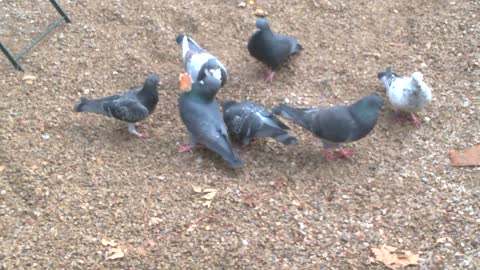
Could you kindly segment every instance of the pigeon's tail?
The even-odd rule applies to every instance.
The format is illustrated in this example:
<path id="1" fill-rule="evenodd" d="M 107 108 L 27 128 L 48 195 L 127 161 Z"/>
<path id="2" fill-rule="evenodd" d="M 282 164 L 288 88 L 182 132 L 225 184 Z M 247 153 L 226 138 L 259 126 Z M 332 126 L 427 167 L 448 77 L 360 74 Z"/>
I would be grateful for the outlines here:
<path id="1" fill-rule="evenodd" d="M 277 115 L 279 115 L 285 118 L 298 124 L 303 127 L 309 129 L 308 124 L 304 121 L 303 117 L 305 114 L 305 109 L 292 108 L 285 104 L 281 104 L 277 106 L 272 108 L 272 112 Z"/>
<path id="2" fill-rule="evenodd" d="M 232 157 L 225 158 L 224 156 L 224 158 L 229 164 L 232 168 L 237 169 L 242 167 L 243 166 L 243 162 L 235 155 L 230 156 Z"/>
<path id="3" fill-rule="evenodd" d="M 385 84 L 386 89 L 388 89 L 394 76 L 392 72 L 391 67 L 387 67 L 386 70 L 387 71 L 384 71 L 377 73 L 377 78 Z"/>
<path id="4" fill-rule="evenodd" d="M 298 143 L 298 139 L 292 136 L 286 132 L 285 133 L 274 137 L 273 138 L 278 141 L 286 145 L 290 145 Z"/>
<path id="5" fill-rule="evenodd" d="M 296 54 L 303 50 L 304 49 L 302 45 L 299 43 L 297 43 L 293 50 L 292 54 Z"/>
<path id="6" fill-rule="evenodd" d="M 96 100 L 91 100 L 84 97 L 81 97 L 80 101 L 76 104 L 75 103 L 74 110 L 76 112 L 91 112 L 99 114 L 106 114 L 105 110 L 102 107 L 100 103 Z"/>

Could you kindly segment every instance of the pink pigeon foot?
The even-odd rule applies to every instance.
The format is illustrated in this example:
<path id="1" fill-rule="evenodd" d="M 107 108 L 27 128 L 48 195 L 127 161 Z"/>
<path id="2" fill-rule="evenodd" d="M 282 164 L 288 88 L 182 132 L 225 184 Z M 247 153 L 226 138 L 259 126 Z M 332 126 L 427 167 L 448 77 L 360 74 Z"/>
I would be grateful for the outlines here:
<path id="1" fill-rule="evenodd" d="M 394 112 L 395 115 L 394 122 L 401 123 L 405 122 L 406 120 L 404 116 L 403 116 L 401 112 L 397 111 Z"/>
<path id="2" fill-rule="evenodd" d="M 414 114 L 415 113 L 410 113 L 410 116 L 412 123 L 415 127 L 419 127 L 421 124 L 419 120 L 418 120 Z"/>
<path id="3" fill-rule="evenodd" d="M 330 150 L 322 150 L 324 156 L 326 160 L 332 160 L 336 158 L 335 154 Z"/>
<path id="4" fill-rule="evenodd" d="M 185 144 L 187 145 L 180 145 L 179 147 L 179 151 L 180 153 L 188 151 L 191 151 L 193 147 L 193 145 L 189 144 Z"/>
<path id="5" fill-rule="evenodd" d="M 353 156 L 353 150 L 348 150 L 340 148 L 338 152 L 339 152 L 339 156 L 343 158 L 348 158 L 352 156 Z"/>
<path id="6" fill-rule="evenodd" d="M 269 67 L 266 71 L 264 79 L 267 82 L 272 82 L 273 80 L 273 79 L 275 72 L 271 69 Z"/>

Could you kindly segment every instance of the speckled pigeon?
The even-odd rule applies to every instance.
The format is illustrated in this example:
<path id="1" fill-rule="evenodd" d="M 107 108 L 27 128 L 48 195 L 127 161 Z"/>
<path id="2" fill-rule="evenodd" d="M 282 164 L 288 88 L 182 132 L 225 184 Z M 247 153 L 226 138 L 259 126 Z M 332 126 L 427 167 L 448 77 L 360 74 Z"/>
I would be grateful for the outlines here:
<path id="1" fill-rule="evenodd" d="M 222 102 L 224 120 L 230 133 L 244 145 L 248 145 L 253 138 L 271 137 L 280 142 L 287 145 L 298 143 L 298 140 L 287 132 L 289 128 L 274 115 L 261 106 L 254 102 L 249 101 L 239 102 L 227 100 Z"/>
<path id="2" fill-rule="evenodd" d="M 74 111 L 79 112 L 91 112 L 115 118 L 122 121 L 128 122 L 128 131 L 132 134 L 137 136 L 142 139 L 146 136 L 140 133 L 135 128 L 140 125 L 140 121 L 144 120 L 148 116 L 154 111 L 159 99 L 158 94 L 159 76 L 155 74 L 150 74 L 146 79 L 143 87 L 135 88 L 131 89 L 126 92 L 107 97 L 96 99 L 89 99 L 82 97 L 78 103 L 74 107 Z"/>
<path id="3" fill-rule="evenodd" d="M 197 144 L 201 144 L 220 155 L 231 167 L 236 168 L 242 167 L 243 163 L 234 152 L 217 102 L 215 96 L 220 87 L 220 81 L 212 76 L 206 76 L 203 80 L 197 81 L 192 84 L 189 92 L 182 93 L 179 99 L 179 107 L 181 119 L 188 129 L 190 137 L 190 143 L 184 146 L 180 146 L 179 152 L 188 151 Z"/>
<path id="4" fill-rule="evenodd" d="M 351 105 L 339 105 L 331 107 L 326 107 L 302 109 L 290 107 L 284 104 L 274 107 L 272 110 L 275 114 L 280 115 L 292 121 L 310 131 L 322 140 L 324 147 L 323 153 L 328 160 L 337 157 L 330 148 L 336 148 L 341 144 L 356 141 L 366 136 L 376 126 L 379 111 L 383 105 L 383 99 L 377 95 L 371 95 L 363 98 Z M 339 153 L 341 157 L 348 157 L 353 155 L 353 151 L 340 148 Z"/>
<path id="5" fill-rule="evenodd" d="M 248 48 L 250 55 L 268 66 L 265 76 L 265 80 L 268 82 L 272 82 L 275 71 L 279 68 L 281 64 L 287 61 L 289 56 L 299 52 L 304 49 L 301 44 L 299 44 L 296 38 L 281 34 L 273 33 L 270 28 L 268 22 L 265 18 L 257 18 L 256 25 L 257 31 L 251 36 L 248 42 Z"/>
<path id="6" fill-rule="evenodd" d="M 223 87 L 227 80 L 227 71 L 224 65 L 214 56 L 207 51 L 202 48 L 189 36 L 181 34 L 177 36 L 176 41 L 182 48 L 182 55 L 185 66 L 185 70 L 190 76 L 193 82 L 199 81 L 204 79 L 207 74 L 213 75 L 217 80 L 221 81 L 221 86 Z"/>
<path id="7" fill-rule="evenodd" d="M 404 120 L 400 114 L 402 112 L 408 113 L 414 126 L 420 126 L 420 121 L 415 117 L 415 113 L 421 110 L 432 101 L 432 95 L 431 90 L 423 81 L 423 74 L 419 72 L 415 72 L 409 77 L 403 77 L 400 75 L 392 73 L 391 67 L 387 67 L 386 72 L 379 72 L 377 76 L 384 84 L 388 98 L 394 109 L 398 121 L 402 121 Z"/>

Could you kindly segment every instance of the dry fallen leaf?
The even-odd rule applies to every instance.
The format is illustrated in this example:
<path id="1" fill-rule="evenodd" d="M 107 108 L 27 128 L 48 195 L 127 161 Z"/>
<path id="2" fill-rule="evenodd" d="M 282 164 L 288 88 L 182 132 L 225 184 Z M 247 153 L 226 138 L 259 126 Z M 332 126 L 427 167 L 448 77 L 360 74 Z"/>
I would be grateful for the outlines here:
<path id="1" fill-rule="evenodd" d="M 477 144 L 461 152 L 457 152 L 452 150 L 449 152 L 449 156 L 452 163 L 452 166 L 480 166 L 480 144 Z"/>
<path id="2" fill-rule="evenodd" d="M 203 196 L 201 197 L 207 200 L 211 200 L 215 197 L 216 193 L 216 191 L 212 191 L 214 192 L 207 193 L 207 194 Z"/>
<path id="3" fill-rule="evenodd" d="M 22 80 L 27 81 L 27 80 L 30 81 L 36 80 L 36 77 L 32 75 L 28 74 L 25 74 L 22 78 Z"/>
<path id="4" fill-rule="evenodd" d="M 210 200 L 206 201 L 202 204 L 202 205 L 207 207 L 210 208 L 212 201 Z"/>
<path id="5" fill-rule="evenodd" d="M 102 159 L 98 158 L 96 158 L 96 163 L 99 165 L 103 165 L 104 163 L 104 161 Z"/>
<path id="6" fill-rule="evenodd" d="M 154 217 L 150 218 L 150 220 L 148 224 L 150 226 L 155 225 L 159 223 L 160 223 L 161 219 L 157 217 Z"/>
<path id="7" fill-rule="evenodd" d="M 110 246 L 113 247 L 117 246 L 117 244 L 114 240 L 107 238 L 109 237 L 104 236 L 101 240 L 102 245 L 106 246 Z"/>
<path id="8" fill-rule="evenodd" d="M 438 244 L 436 243 L 440 243 L 442 244 L 446 242 L 450 242 L 453 240 L 449 237 L 440 237 L 442 238 L 438 238 L 435 243 Z"/>
<path id="9" fill-rule="evenodd" d="M 106 253 L 106 257 L 108 260 L 112 260 L 121 258 L 125 256 L 125 255 L 124 251 L 120 248 L 110 248 Z"/>
<path id="10" fill-rule="evenodd" d="M 212 188 L 207 188 L 203 189 L 203 192 L 208 193 L 215 192 L 215 193 L 219 190 Z"/>
<path id="11" fill-rule="evenodd" d="M 202 192 L 202 188 L 199 186 L 193 185 L 192 183 L 192 187 L 194 191 L 194 192 L 199 193 L 201 193 Z"/>
<path id="12" fill-rule="evenodd" d="M 254 15 L 258 17 L 264 17 L 268 16 L 268 12 L 261 9 L 257 9 L 253 12 L 253 16 Z"/>
<path id="13" fill-rule="evenodd" d="M 182 73 L 184 74 L 180 74 L 179 78 L 180 86 L 180 90 L 184 91 L 189 90 L 191 89 L 191 85 L 192 83 L 190 75 L 187 73 Z"/>
<path id="14" fill-rule="evenodd" d="M 373 247 L 371 249 L 375 256 L 375 260 L 383 262 L 385 266 L 391 269 L 398 269 L 410 265 L 418 265 L 419 255 L 417 254 L 413 254 L 411 251 L 397 252 L 397 248 L 389 246 L 384 245 L 379 248 Z"/>

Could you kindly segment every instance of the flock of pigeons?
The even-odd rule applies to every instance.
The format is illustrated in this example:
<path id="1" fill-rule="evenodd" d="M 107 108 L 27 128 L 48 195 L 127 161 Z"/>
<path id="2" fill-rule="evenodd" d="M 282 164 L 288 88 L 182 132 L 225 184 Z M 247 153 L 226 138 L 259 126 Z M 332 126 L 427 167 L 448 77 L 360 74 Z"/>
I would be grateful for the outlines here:
<path id="1" fill-rule="evenodd" d="M 243 163 L 233 150 L 229 137 L 229 133 L 245 146 L 255 138 L 270 137 L 287 145 L 294 144 L 299 141 L 287 132 L 289 128 L 274 115 L 279 115 L 305 128 L 321 139 L 324 146 L 323 153 L 326 159 L 351 156 L 353 152 L 340 147 L 340 145 L 358 140 L 366 136 L 376 125 L 379 111 L 383 105 L 383 99 L 376 94 L 367 96 L 350 105 L 339 105 L 330 107 L 308 108 L 294 108 L 282 103 L 272 109 L 273 114 L 255 102 L 249 101 L 238 102 L 229 100 L 222 101 L 223 117 L 217 102 L 216 95 L 221 87 L 225 85 L 228 76 L 225 66 L 214 56 L 202 48 L 189 35 L 178 35 L 176 41 L 181 47 L 186 74 L 180 76 L 180 89 L 189 91 L 181 93 L 178 101 L 181 119 L 189 131 L 190 139 L 189 144 L 180 146 L 179 152 L 190 151 L 194 145 L 202 144 L 219 155 L 233 168 L 241 168 Z M 97 99 L 81 98 L 73 109 L 78 112 L 91 112 L 108 116 L 127 122 L 129 132 L 143 139 L 144 135 L 137 131 L 141 121 L 153 112 L 158 102 L 159 75 L 151 74 L 146 79 L 143 87 L 131 89 L 124 93 Z M 420 121 L 413 115 L 430 103 L 432 98 L 431 90 L 423 81 L 423 75 L 417 71 L 409 77 L 403 77 L 392 72 L 390 67 L 386 71 L 378 73 L 378 77 L 385 85 L 386 93 L 398 119 L 405 119 L 402 114 L 407 114 L 415 126 L 420 126 Z M 299 53 L 303 48 L 294 37 L 272 32 L 266 19 L 260 17 L 256 22 L 257 31 L 249 38 L 248 46 L 249 54 L 267 66 L 265 80 L 271 82 L 277 69 L 292 55 Z"/>

